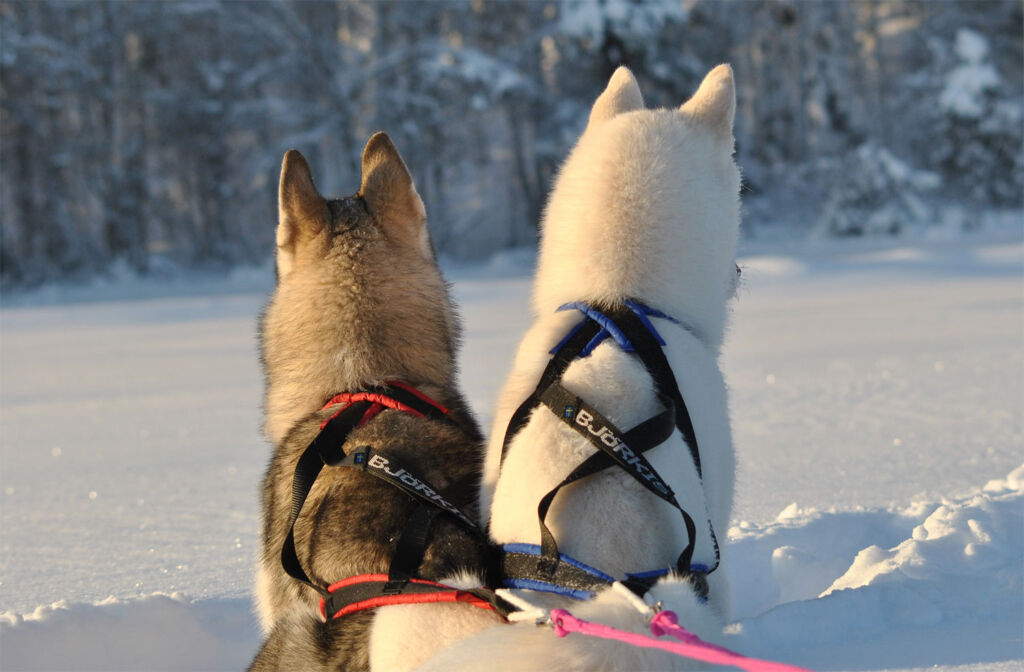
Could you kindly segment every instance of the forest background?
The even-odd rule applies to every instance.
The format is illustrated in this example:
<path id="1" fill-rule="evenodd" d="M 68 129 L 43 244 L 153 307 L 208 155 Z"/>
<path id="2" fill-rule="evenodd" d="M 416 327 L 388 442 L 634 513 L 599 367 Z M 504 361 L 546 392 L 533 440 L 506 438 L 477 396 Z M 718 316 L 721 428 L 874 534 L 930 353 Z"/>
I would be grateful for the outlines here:
<path id="1" fill-rule="evenodd" d="M 711 66 L 730 61 L 738 83 L 737 154 L 744 173 L 744 236 L 789 238 L 960 232 L 982 227 L 986 212 L 1020 209 L 1024 197 L 1022 3 L 1017 0 L 648 0 L 378 2 L 363 0 L 307 2 L 5 0 L 0 3 L 0 290 L 113 275 L 155 275 L 265 264 L 273 251 L 277 175 L 283 151 L 295 146 L 309 158 L 322 193 L 341 197 L 357 190 L 360 150 L 372 131 L 387 130 L 410 166 L 428 211 L 434 244 L 448 258 L 482 258 L 504 249 L 533 245 L 545 196 L 558 166 L 582 129 L 590 104 L 620 63 L 636 73 L 649 106 L 678 106 Z"/>

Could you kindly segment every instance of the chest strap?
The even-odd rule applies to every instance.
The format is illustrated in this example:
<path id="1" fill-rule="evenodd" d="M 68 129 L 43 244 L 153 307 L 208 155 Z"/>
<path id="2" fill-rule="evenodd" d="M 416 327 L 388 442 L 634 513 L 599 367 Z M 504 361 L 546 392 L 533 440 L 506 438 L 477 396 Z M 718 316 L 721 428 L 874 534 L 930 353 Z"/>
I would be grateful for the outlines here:
<path id="1" fill-rule="evenodd" d="M 391 381 L 385 387 L 338 395 L 327 402 L 325 406 L 342 405 L 341 409 L 321 425 L 321 430 L 299 458 L 293 475 L 292 506 L 288 533 L 281 551 L 282 566 L 289 575 L 311 587 L 321 595 L 321 611 L 337 618 L 351 612 L 389 604 L 441 601 L 459 601 L 493 609 L 499 604 L 499 613 L 507 614 L 510 607 L 487 590 L 463 591 L 433 582 L 413 578 L 423 559 L 433 520 L 444 514 L 481 540 L 482 533 L 469 517 L 413 470 L 388 453 L 364 445 L 349 453 L 344 452 L 344 444 L 353 430 L 362 426 L 387 407 L 421 417 L 447 419 L 448 409 L 408 386 Z M 325 588 L 312 581 L 301 565 L 295 548 L 294 527 L 307 497 L 324 466 L 359 469 L 394 486 L 413 498 L 416 503 L 400 535 L 387 575 L 374 574 L 351 577 Z"/>

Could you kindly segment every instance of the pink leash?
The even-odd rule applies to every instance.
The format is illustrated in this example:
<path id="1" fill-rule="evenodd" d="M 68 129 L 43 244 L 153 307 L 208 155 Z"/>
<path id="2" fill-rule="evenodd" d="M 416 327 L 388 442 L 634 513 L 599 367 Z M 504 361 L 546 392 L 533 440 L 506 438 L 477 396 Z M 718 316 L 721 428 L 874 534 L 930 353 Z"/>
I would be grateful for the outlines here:
<path id="1" fill-rule="evenodd" d="M 750 672 L 811 672 L 805 668 L 743 656 L 730 650 L 708 643 L 679 625 L 676 614 L 669 610 L 660 611 L 653 618 L 650 625 L 652 634 L 657 637 L 667 633 L 679 641 L 675 642 L 654 639 L 645 635 L 626 632 L 607 626 L 582 620 L 561 609 L 552 609 L 550 615 L 556 636 L 564 637 L 573 632 L 595 637 L 620 641 L 635 646 L 658 649 L 705 662 L 720 665 L 731 665 Z"/>

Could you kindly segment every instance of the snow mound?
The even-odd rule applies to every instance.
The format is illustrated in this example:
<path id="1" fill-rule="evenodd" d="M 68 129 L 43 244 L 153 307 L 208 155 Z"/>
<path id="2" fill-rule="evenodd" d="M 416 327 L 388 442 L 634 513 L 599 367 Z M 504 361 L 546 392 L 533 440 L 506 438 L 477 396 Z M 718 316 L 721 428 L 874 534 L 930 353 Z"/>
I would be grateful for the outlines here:
<path id="1" fill-rule="evenodd" d="M 939 506 L 919 525 L 914 528 L 911 537 L 888 551 L 876 545 L 862 550 L 844 575 L 838 578 L 822 596 L 841 590 L 871 585 L 884 581 L 952 579 L 956 577 L 980 575 L 993 579 L 991 588 L 1000 591 L 1007 587 L 1021 587 L 1021 568 L 1018 562 L 1024 523 L 1021 484 L 1024 479 L 1024 465 L 1010 474 L 1007 479 L 990 482 L 983 491 L 964 502 L 946 502 Z M 978 608 L 984 608 L 988 600 L 979 603 Z"/>
<path id="2" fill-rule="evenodd" d="M 0 611 L 0 670 L 221 670 L 245 668 L 258 648 L 259 636 L 248 599 L 191 601 L 180 594 L 156 594 L 133 600 L 107 599 L 97 603 L 69 605 L 64 601 L 41 607 L 26 615 Z"/>
<path id="3" fill-rule="evenodd" d="M 1024 464 L 1000 480 L 994 480 L 978 490 L 939 503 L 917 502 L 903 509 L 827 513 L 800 510 L 795 504 L 785 509 L 775 522 L 759 530 L 745 523 L 732 529 L 733 585 L 736 615 L 743 619 L 732 628 L 737 648 L 755 655 L 781 658 L 819 669 L 828 669 L 841 660 L 841 667 L 952 664 L 1020 660 L 1024 652 Z"/>

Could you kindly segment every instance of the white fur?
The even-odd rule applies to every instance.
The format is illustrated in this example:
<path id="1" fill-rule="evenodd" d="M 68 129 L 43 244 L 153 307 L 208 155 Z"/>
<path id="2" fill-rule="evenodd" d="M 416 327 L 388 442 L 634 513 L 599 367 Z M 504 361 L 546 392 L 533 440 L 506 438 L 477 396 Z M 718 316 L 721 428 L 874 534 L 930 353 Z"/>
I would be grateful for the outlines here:
<path id="1" fill-rule="evenodd" d="M 578 312 L 555 312 L 560 305 L 574 301 L 609 302 L 634 297 L 686 323 L 687 329 L 660 318 L 652 321 L 667 343 L 664 350 L 688 406 L 700 448 L 704 479 L 702 488 L 688 450 L 679 434 L 646 454 L 698 525 L 695 562 L 713 562 L 707 517 L 724 542 L 732 504 L 735 467 L 724 382 L 717 360 L 726 324 L 727 304 L 735 285 L 734 259 L 739 220 L 739 172 L 732 159 L 735 97 L 731 68 L 722 65 L 710 72 L 693 98 L 677 110 L 645 110 L 635 78 L 621 67 L 592 109 L 589 125 L 563 167 L 542 222 L 542 240 L 533 298 L 535 321 L 520 345 L 513 368 L 499 399 L 484 469 L 480 503 L 495 543 L 540 543 L 536 512 L 539 499 L 595 450 L 545 408 L 538 408 L 510 445 L 503 465 L 500 461 L 505 428 L 514 410 L 534 388 L 554 346 L 580 318 Z M 688 540 L 680 514 L 614 468 L 563 489 L 546 518 L 562 552 L 613 575 L 672 566 Z M 483 658 L 494 669 L 666 669 L 670 663 L 661 655 L 575 637 L 558 639 L 549 631 L 518 625 L 490 629 L 432 660 L 425 670 L 478 669 Z M 562 382 L 625 430 L 660 411 L 651 378 L 638 360 L 607 341 L 568 368 Z M 718 631 L 729 598 L 722 568 L 709 577 L 712 610 L 698 603 L 690 586 L 670 578 L 656 588 L 687 628 L 709 637 Z M 643 632 L 640 616 L 619 597 L 604 593 L 586 604 L 565 599 L 565 606 L 580 617 Z"/>
<path id="2" fill-rule="evenodd" d="M 462 604 L 440 603 L 435 604 L 401 605 L 378 608 L 375 613 L 369 648 L 370 669 L 382 672 L 403 672 L 414 669 L 437 652 L 448 648 L 456 642 L 484 629 L 500 624 L 502 620 L 495 613 Z M 464 573 L 443 579 L 444 584 L 461 589 L 479 588 L 484 584 L 478 575 Z"/>
<path id="3" fill-rule="evenodd" d="M 665 652 L 636 648 L 622 643 L 573 634 L 560 639 L 548 627 L 540 628 L 530 622 L 490 628 L 442 652 L 419 668 L 417 672 L 444 672 L 486 670 L 500 670 L 504 672 L 535 672 L 541 670 L 585 670 L 589 672 L 649 670 L 659 671 L 705 669 L 706 665 Z M 653 599 L 671 605 L 680 617 L 680 624 L 706 641 L 713 642 L 720 638 L 722 622 L 699 604 L 690 586 L 673 579 L 665 579 L 650 592 Z M 639 613 L 626 598 L 609 589 L 601 592 L 592 600 L 564 605 L 575 617 L 639 634 L 650 634 L 648 619 Z M 684 618 L 699 613 L 700 620 Z"/>
<path id="4" fill-rule="evenodd" d="M 400 605 L 378 608 L 370 637 L 370 670 L 382 672 L 402 672 L 415 669 L 436 653 L 453 647 L 456 643 L 484 630 L 502 624 L 501 618 L 491 612 L 463 604 L 440 603 L 436 604 Z M 478 665 L 468 669 L 480 669 Z"/>

